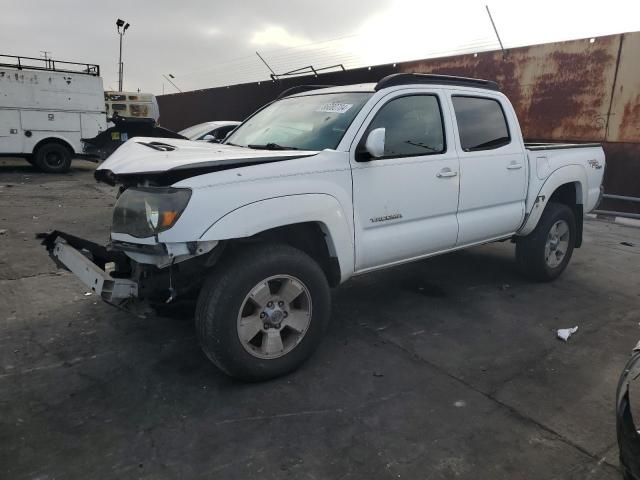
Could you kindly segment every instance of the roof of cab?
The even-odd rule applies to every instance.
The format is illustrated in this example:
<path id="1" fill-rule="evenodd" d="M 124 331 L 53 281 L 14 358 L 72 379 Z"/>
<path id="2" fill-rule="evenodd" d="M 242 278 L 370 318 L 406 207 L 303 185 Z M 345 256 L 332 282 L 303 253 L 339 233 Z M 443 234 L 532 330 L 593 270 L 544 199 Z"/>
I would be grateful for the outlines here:
<path id="1" fill-rule="evenodd" d="M 318 94 L 354 92 L 375 92 L 385 88 L 404 85 L 420 85 L 424 84 L 435 85 L 468 87 L 499 91 L 499 86 L 495 81 L 466 77 L 446 75 L 427 74 L 417 73 L 397 73 L 385 77 L 376 83 L 366 83 L 350 85 L 338 86 L 308 85 L 301 85 L 293 87 L 282 92 L 278 98 L 291 97 Z"/>
<path id="2" fill-rule="evenodd" d="M 292 97 L 319 94 L 334 93 L 357 92 L 362 92 L 375 93 L 375 83 L 361 83 L 363 84 L 358 84 L 338 86 L 329 86 L 325 87 L 317 86 L 317 88 L 294 93 L 287 95 L 281 95 L 281 98 L 288 97 Z"/>

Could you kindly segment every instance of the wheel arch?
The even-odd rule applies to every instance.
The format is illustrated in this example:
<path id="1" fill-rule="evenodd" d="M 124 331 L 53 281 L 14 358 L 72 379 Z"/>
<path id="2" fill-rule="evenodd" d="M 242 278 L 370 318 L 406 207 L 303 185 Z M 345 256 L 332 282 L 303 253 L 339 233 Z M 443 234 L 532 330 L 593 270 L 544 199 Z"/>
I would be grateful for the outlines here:
<path id="1" fill-rule="evenodd" d="M 283 243 L 303 251 L 318 263 L 324 272 L 330 286 L 334 287 L 340 284 L 341 278 L 341 271 L 339 262 L 332 247 L 332 239 L 325 225 L 319 222 L 305 222 L 277 227 L 260 232 L 253 236 L 237 241 L 241 242 L 260 242 Z"/>
<path id="2" fill-rule="evenodd" d="M 578 181 L 573 182 L 569 182 L 561 185 L 556 188 L 549 199 L 550 202 L 560 203 L 566 205 L 573 210 L 576 223 L 576 232 L 575 247 L 578 248 L 582 245 L 583 231 L 583 198 L 584 200 L 582 184 Z"/>
<path id="3" fill-rule="evenodd" d="M 586 200 L 586 192 L 587 180 L 586 173 L 583 167 L 579 165 L 569 165 L 556 170 L 551 174 L 540 188 L 534 200 L 532 208 L 527 214 L 524 224 L 518 232 L 517 236 L 526 236 L 535 229 L 546 207 L 550 202 L 561 203 L 570 207 L 574 212 L 576 223 L 576 247 L 580 247 L 582 242 L 583 220 L 584 205 Z"/>
<path id="4" fill-rule="evenodd" d="M 36 155 L 37 151 L 43 146 L 47 144 L 53 143 L 61 145 L 67 148 L 71 152 L 71 156 L 75 154 L 75 150 L 69 141 L 61 137 L 54 136 L 50 136 L 40 140 L 34 145 L 32 152 L 33 155 Z"/>
<path id="5" fill-rule="evenodd" d="M 343 208 L 335 197 L 327 194 L 302 194 L 271 198 L 245 205 L 228 213 L 218 220 L 203 233 L 200 240 L 228 240 L 232 242 L 269 241 L 285 243 L 304 251 L 317 261 L 325 272 L 331 286 L 337 285 L 351 276 L 354 268 L 354 254 L 353 235 Z"/>

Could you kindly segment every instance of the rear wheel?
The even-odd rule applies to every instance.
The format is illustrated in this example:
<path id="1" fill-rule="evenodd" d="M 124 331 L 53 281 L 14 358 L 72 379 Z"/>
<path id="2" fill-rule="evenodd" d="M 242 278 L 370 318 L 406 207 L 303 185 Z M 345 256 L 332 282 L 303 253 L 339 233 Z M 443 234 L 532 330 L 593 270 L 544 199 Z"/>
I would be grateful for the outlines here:
<path id="1" fill-rule="evenodd" d="M 538 281 L 550 281 L 555 279 L 564 271 L 570 260 L 574 248 L 576 236 L 576 223 L 573 210 L 565 204 L 555 203 L 549 203 L 545 209 L 535 229 L 527 236 L 516 239 L 516 257 L 518 265 L 523 274 Z"/>
<path id="2" fill-rule="evenodd" d="M 47 143 L 37 148 L 34 157 L 34 162 L 36 166 L 46 173 L 64 173 L 69 171 L 72 158 L 72 153 L 69 148 L 59 143 Z"/>
<path id="3" fill-rule="evenodd" d="M 196 312 L 196 326 L 199 342 L 206 355 L 222 370 L 232 376 L 250 381 L 264 380 L 285 374 L 299 367 L 314 351 L 322 339 L 330 314 L 330 294 L 327 279 L 318 264 L 305 253 L 289 246 L 264 244 L 248 248 L 222 265 L 207 280 L 201 289 Z"/>

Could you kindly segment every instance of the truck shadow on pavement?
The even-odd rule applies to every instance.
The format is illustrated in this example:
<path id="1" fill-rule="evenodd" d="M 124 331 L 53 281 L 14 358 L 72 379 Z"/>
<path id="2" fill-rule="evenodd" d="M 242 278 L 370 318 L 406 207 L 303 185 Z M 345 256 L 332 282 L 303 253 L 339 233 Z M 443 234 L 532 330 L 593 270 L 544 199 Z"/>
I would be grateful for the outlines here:
<path id="1" fill-rule="evenodd" d="M 89 171 L 95 170 L 97 163 L 83 160 L 74 160 L 71 164 L 70 171 L 65 173 L 45 173 L 29 163 L 27 160 L 11 158 L 7 159 L 0 158 L 0 182 L 6 181 L 13 177 L 27 176 L 31 178 L 38 178 L 38 181 L 46 181 L 49 179 L 57 179 L 75 175 Z"/>
<path id="2" fill-rule="evenodd" d="M 375 325 L 390 318 L 419 318 L 420 324 L 427 328 L 433 323 L 441 321 L 433 311 L 439 304 L 464 299 L 467 306 L 472 305 L 474 291 L 480 287 L 509 296 L 511 287 L 526 283 L 515 270 L 515 266 L 510 254 L 514 251 L 508 244 L 499 247 L 500 252 L 478 250 L 459 252 L 356 278 L 333 291 L 332 318 L 328 330 L 328 340 L 320 344 L 319 351 L 331 357 L 332 339 L 339 339 L 340 343 L 355 341 L 362 326 Z M 198 348 L 193 325 L 195 301 L 164 307 L 160 313 L 143 320 L 123 317 L 130 316 L 124 313 L 113 313 L 117 316 L 118 331 L 126 336 L 125 339 L 132 354 L 149 351 L 144 357 L 132 363 L 139 366 L 148 365 L 155 373 L 165 376 L 165 381 L 179 381 L 185 385 L 208 378 L 207 384 L 220 382 L 221 385 L 241 385 L 221 375 Z M 314 355 L 301 369 L 318 368 Z M 401 326 L 390 321 L 388 327 L 391 330 Z M 112 309 L 104 307 L 107 316 Z M 166 375 L 171 374 L 172 380 L 166 379 Z"/>
<path id="3" fill-rule="evenodd" d="M 477 391 L 490 390 L 544 355 L 546 339 L 555 342 L 546 327 L 536 331 L 535 315 L 523 309 L 532 296 L 544 291 L 550 304 L 563 286 L 532 285 L 517 274 L 511 244 L 497 244 L 439 257 L 353 279 L 333 292 L 333 312 L 328 334 L 316 353 L 297 371 L 280 379 L 254 384 L 238 382 L 218 371 L 198 348 L 190 307 L 177 307 L 171 318 L 152 315 L 143 319 L 107 306 L 91 295 L 46 310 L 44 305 L 27 321 L 14 324 L 2 333 L 21 356 L 15 370 L 0 379 L 5 394 L 12 399 L 4 418 L 29 420 L 3 423 L 0 442 L 7 445 L 4 463 L 15 478 L 30 478 L 36 469 L 63 477 L 100 477 L 99 472 L 142 472 L 155 478 L 166 478 L 168 471 L 195 478 L 193 468 L 206 467 L 238 479 L 264 464 L 280 471 L 298 468 L 303 457 L 306 469 L 321 473 L 332 465 L 326 458 L 339 458 L 341 467 L 359 465 L 359 458 L 367 458 L 368 478 L 381 478 L 375 473 L 385 468 L 374 452 L 385 451 L 395 459 L 406 455 L 408 464 L 432 472 L 449 451 L 462 445 L 471 459 L 486 441 L 496 442 L 491 451 L 531 438 L 513 429 L 536 429 L 529 422 L 522 426 Z M 289 461 L 270 461 L 283 445 L 292 448 L 295 443 L 300 454 Z M 480 441 L 472 441 L 474 433 L 494 428 L 495 432 Z M 547 455 L 566 455 L 559 442 Z M 435 438 L 447 444 L 439 449 L 427 448 Z M 454 427 L 440 419 L 444 417 L 459 418 Z M 55 282 L 72 282 L 72 276 L 56 277 Z M 10 439 L 24 438 L 28 449 Z M 321 465 L 312 462 L 319 454 Z M 487 465 L 503 460 L 494 457 Z M 531 447 L 521 443 L 516 450 Z"/>

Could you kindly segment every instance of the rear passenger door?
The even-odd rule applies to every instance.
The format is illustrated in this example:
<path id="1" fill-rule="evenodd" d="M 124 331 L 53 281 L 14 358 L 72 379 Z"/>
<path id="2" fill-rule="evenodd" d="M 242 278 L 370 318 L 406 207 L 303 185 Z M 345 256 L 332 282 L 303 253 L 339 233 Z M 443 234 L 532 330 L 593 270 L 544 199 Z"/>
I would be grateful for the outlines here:
<path id="1" fill-rule="evenodd" d="M 516 119 L 512 109 L 506 111 L 500 100 L 501 96 L 491 94 L 471 95 L 467 92 L 453 92 L 450 97 L 457 130 L 456 141 L 460 165 L 460 191 L 458 214 L 459 231 L 457 245 L 465 245 L 505 236 L 515 232 L 524 219 L 527 181 L 527 166 L 524 148 Z"/>

